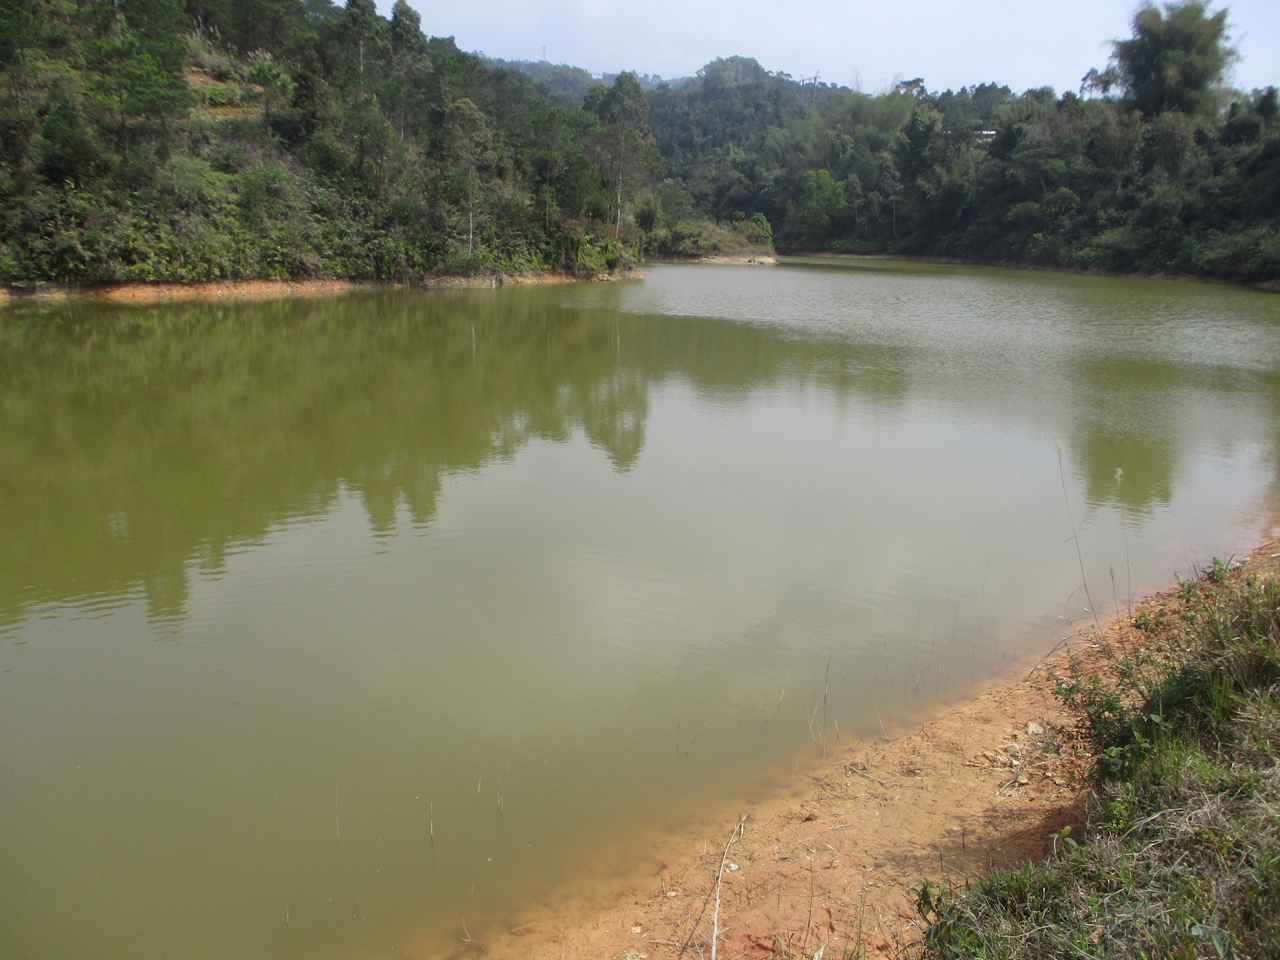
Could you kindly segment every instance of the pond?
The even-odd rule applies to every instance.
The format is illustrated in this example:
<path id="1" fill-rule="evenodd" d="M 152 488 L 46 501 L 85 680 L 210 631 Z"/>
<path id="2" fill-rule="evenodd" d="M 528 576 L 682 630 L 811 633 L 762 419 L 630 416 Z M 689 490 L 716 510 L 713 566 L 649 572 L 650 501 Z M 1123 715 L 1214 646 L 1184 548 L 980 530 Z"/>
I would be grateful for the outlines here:
<path id="1" fill-rule="evenodd" d="M 777 267 L 652 266 L 642 281 L 452 291 L 386 290 L 307 300 L 121 307 L 92 302 L 19 302 L 0 310 L 0 463 L 0 955 L 114 960 L 392 957 L 464 953 L 569 891 L 602 890 L 698 817 L 782 784 L 835 745 L 889 735 L 1034 664 L 1057 644 L 1209 561 L 1244 551 L 1270 530 L 1280 442 L 1280 297 L 1224 286 L 878 262 L 793 261 Z"/>

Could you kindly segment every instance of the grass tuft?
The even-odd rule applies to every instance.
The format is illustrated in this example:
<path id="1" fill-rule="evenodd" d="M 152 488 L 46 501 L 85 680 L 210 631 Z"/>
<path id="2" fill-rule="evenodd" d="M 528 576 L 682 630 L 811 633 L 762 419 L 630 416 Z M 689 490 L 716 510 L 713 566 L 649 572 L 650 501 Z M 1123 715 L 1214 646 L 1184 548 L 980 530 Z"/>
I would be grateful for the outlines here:
<path id="1" fill-rule="evenodd" d="M 990 876 L 967 892 L 923 886 L 916 905 L 925 925 L 922 952 L 927 958 L 1047 958 L 1051 957 L 1280 958 L 1280 586 L 1231 573 L 1219 560 L 1200 579 L 1181 585 L 1176 603 L 1140 611 L 1134 621 L 1142 646 L 1108 650 L 1104 669 L 1091 671 L 1076 658 L 1058 678 L 1058 695 L 1077 711 L 1080 735 L 1093 745 L 1095 762 L 1085 838 L 1077 840 L 1064 830 L 1050 860 Z"/>

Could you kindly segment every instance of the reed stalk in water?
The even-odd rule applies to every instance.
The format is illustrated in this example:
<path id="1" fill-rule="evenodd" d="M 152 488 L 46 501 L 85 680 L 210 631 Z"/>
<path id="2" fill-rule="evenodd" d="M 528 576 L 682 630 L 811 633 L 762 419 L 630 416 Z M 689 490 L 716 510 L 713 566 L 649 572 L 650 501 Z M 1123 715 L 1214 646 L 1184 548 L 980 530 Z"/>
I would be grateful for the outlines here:
<path id="1" fill-rule="evenodd" d="M 1120 510 L 1121 523 L 1125 539 L 1125 556 L 1127 591 L 1127 615 L 1132 616 L 1132 597 L 1131 566 L 1129 544 L 1128 526 L 1120 493 L 1123 476 L 1123 470 L 1118 467 L 1115 473 L 1115 477 L 1117 488 L 1117 499 Z"/>
<path id="2" fill-rule="evenodd" d="M 1097 630 L 1100 634 L 1102 630 L 1091 596 L 1083 563 L 1083 559 L 1071 509 L 1065 481 L 1064 460 L 1064 445 L 1059 439 L 1056 443 L 1062 488 L 1066 507 L 1076 549 L 1080 571 L 1082 576 L 1082 583 L 1089 605 L 1090 612 L 1094 619 Z"/>

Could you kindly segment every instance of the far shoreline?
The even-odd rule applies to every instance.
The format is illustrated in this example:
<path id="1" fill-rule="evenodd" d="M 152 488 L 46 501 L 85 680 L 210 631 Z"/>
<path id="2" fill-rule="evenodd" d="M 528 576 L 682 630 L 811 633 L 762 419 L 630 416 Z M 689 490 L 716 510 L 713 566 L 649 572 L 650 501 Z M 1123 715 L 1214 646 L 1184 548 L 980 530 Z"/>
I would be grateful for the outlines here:
<path id="1" fill-rule="evenodd" d="M 0 304 L 27 301 L 77 300 L 139 305 L 162 303 L 236 301 L 262 301 L 284 299 L 326 297 L 359 291 L 401 289 L 481 289 L 507 286 L 609 281 L 644 278 L 638 268 L 622 268 L 585 274 L 566 271 L 524 272 L 502 272 L 469 276 L 449 275 L 410 281 L 390 281 L 323 278 L 222 280 L 195 282 L 126 282 L 84 286 L 38 282 L 27 288 L 0 288 Z"/>
<path id="2" fill-rule="evenodd" d="M 776 266 L 799 260 L 905 263 L 988 268 L 1097 277 L 1187 282 L 1229 286 L 1280 294 L 1280 279 L 1259 282 L 1164 271 L 1131 272 L 1028 263 L 903 254 L 858 254 L 823 251 L 799 251 L 773 254 L 759 252 L 648 256 L 636 266 L 596 272 L 548 271 L 501 272 L 473 275 L 448 275 L 410 280 L 384 280 L 329 278 L 259 279 L 197 281 L 126 282 L 82 285 L 38 281 L 28 286 L 0 287 L 0 305 L 26 301 L 76 300 L 138 305 L 187 302 L 252 301 L 324 297 L 365 290 L 413 289 L 484 289 L 504 286 L 601 282 L 644 278 L 641 268 L 648 265 L 689 264 L 720 266 Z"/>
<path id="3" fill-rule="evenodd" d="M 1124 271 L 1011 261 L 987 260 L 893 253 L 879 254 L 840 253 L 827 251 L 791 251 L 777 254 L 779 263 L 791 259 L 812 259 L 855 262 L 864 261 L 894 262 L 993 268 L 1021 271 L 1055 273 L 1094 277 L 1177 281 L 1232 286 L 1272 293 L 1280 293 L 1280 279 L 1261 281 L 1216 277 L 1170 271 Z"/>

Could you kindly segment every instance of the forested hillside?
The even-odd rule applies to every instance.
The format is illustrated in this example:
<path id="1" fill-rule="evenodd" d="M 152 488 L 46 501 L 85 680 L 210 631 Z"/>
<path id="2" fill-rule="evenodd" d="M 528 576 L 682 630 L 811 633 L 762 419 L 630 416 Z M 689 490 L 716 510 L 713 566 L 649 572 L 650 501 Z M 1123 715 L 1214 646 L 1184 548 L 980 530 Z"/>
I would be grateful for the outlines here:
<path id="1" fill-rule="evenodd" d="M 430 274 L 561 268 L 597 270 L 624 262 L 638 245 L 634 223 L 620 214 L 635 182 L 650 180 L 659 163 L 646 126 L 644 93 L 629 73 L 593 92 L 587 109 L 564 109 L 523 73 L 490 69 L 447 39 L 426 39 L 415 10 L 398 1 L 389 19 L 378 16 L 371 0 L 349 0 L 343 9 L 323 0 L 0 0 L 0 61 L 5 71 L 0 112 L 0 282 L 55 281 L 78 283 L 304 276 L 417 279 Z"/>
<path id="2" fill-rule="evenodd" d="M 584 68 L 541 61 L 528 61 L 522 60 L 508 61 L 497 58 L 484 58 L 485 65 L 491 68 L 514 70 L 527 75 L 565 106 L 579 108 L 592 88 L 598 84 L 611 86 L 620 74 L 605 73 L 598 80 Z M 643 91 L 652 91 L 665 82 L 661 77 L 646 74 L 635 76 Z M 668 86 L 678 86 L 685 82 L 688 78 L 669 81 Z"/>
<path id="3" fill-rule="evenodd" d="M 659 89 L 651 95 L 650 122 L 671 179 L 658 190 L 663 202 L 687 217 L 698 213 L 729 220 L 764 214 L 781 249 L 916 254 L 1113 270 L 1174 271 L 1251 280 L 1280 277 L 1280 129 L 1275 88 L 1238 93 L 1222 83 L 1235 54 L 1224 37 L 1226 14 L 1189 2 L 1137 12 L 1133 37 L 1115 44 L 1111 66 L 1084 76 L 1085 97 L 1041 88 L 1018 95 L 997 83 L 934 94 L 917 78 L 877 97 L 767 73 L 753 60 L 716 60 L 678 90 Z"/>
<path id="4" fill-rule="evenodd" d="M 1223 13 L 1193 1 L 1138 10 L 1131 39 L 1116 42 L 1110 66 L 1088 71 L 1080 95 L 1045 88 L 1018 93 L 997 83 L 938 93 L 916 78 L 877 95 L 767 72 L 755 60 L 716 59 L 679 86 L 621 73 L 607 87 L 573 66 L 484 61 L 445 39 L 425 37 L 417 12 L 400 0 L 385 19 L 365 0 L 165 0 L 0 0 L 0 281 L 11 285 L 325 276 L 396 279 L 503 270 L 601 270 L 653 252 L 686 256 L 737 248 L 909 254 L 1095 269 L 1186 272 L 1255 282 L 1280 278 L 1280 130 L 1275 89 L 1238 92 L 1225 85 L 1233 58 Z"/>

